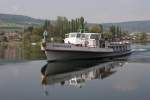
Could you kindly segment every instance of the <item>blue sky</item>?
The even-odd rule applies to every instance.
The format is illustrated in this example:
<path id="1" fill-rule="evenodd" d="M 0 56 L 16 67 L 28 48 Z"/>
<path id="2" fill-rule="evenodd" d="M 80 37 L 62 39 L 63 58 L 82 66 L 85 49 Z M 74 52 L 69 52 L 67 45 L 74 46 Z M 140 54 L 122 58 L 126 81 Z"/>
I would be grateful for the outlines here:
<path id="1" fill-rule="evenodd" d="M 50 19 L 56 19 L 57 16 L 65 16 L 70 19 L 78 17 L 83 16 L 87 22 L 100 23 L 107 22 L 105 23 L 114 22 L 119 22 L 137 20 L 150 20 L 150 15 L 149 11 L 150 7 L 150 0 L 0 0 L 0 13 L 5 13 L 14 14 L 25 15 L 30 16 L 35 18 Z"/>

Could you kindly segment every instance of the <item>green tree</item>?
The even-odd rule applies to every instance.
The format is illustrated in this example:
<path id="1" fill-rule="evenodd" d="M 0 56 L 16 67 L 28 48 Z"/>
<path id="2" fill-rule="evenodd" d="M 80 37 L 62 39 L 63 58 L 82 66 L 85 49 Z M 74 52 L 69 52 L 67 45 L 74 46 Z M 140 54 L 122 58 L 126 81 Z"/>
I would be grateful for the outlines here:
<path id="1" fill-rule="evenodd" d="M 138 34 L 140 34 L 140 41 L 142 42 L 146 42 L 147 40 L 147 34 L 144 32 Z"/>
<path id="2" fill-rule="evenodd" d="M 81 33 L 83 33 L 85 28 L 85 24 L 84 17 L 80 17 L 80 27 Z"/>
<path id="3" fill-rule="evenodd" d="M 27 27 L 28 28 L 24 31 L 28 32 L 32 32 L 34 28 L 33 26 L 31 26 Z"/>
<path id="4" fill-rule="evenodd" d="M 116 36 L 116 29 L 114 25 L 113 25 L 109 28 L 109 32 L 112 33 L 112 38 L 115 38 Z"/>
<path id="5" fill-rule="evenodd" d="M 100 29 L 100 33 L 103 33 L 103 28 L 102 24 L 99 24 Z"/>
<path id="6" fill-rule="evenodd" d="M 44 26 L 38 27 L 28 27 L 25 32 L 24 35 L 25 35 L 24 38 L 26 38 L 26 41 L 35 42 L 41 41 L 41 38 L 42 40 L 44 30 L 47 30 L 49 34 L 48 33 L 48 38 L 49 38 L 53 37 L 55 41 L 56 40 L 60 40 L 59 41 L 63 39 L 64 39 L 65 35 L 66 34 L 70 32 L 77 32 L 77 31 L 79 32 L 81 28 L 83 33 L 85 28 L 86 28 L 87 31 L 88 29 L 89 28 L 85 27 L 85 24 L 86 24 L 83 17 L 78 18 L 69 20 L 65 17 L 61 16 L 58 16 L 56 21 L 55 23 L 51 23 L 51 21 L 49 20 L 45 20 L 44 24 L 42 25 Z"/>
<path id="7" fill-rule="evenodd" d="M 103 34 L 104 36 L 103 37 L 108 39 L 112 39 L 112 32 L 104 32 Z"/>
<path id="8" fill-rule="evenodd" d="M 95 25 L 95 26 L 91 28 L 90 32 L 95 33 L 101 33 L 101 27 L 99 25 Z"/>
<path id="9" fill-rule="evenodd" d="M 120 27 L 118 26 L 112 25 L 111 27 L 110 25 L 109 32 L 113 33 L 112 34 L 112 38 L 120 38 L 122 35 L 122 31 Z"/>
<path id="10" fill-rule="evenodd" d="M 43 30 L 48 30 L 48 28 L 50 25 L 50 20 L 45 20 L 43 28 L 45 29 Z"/>

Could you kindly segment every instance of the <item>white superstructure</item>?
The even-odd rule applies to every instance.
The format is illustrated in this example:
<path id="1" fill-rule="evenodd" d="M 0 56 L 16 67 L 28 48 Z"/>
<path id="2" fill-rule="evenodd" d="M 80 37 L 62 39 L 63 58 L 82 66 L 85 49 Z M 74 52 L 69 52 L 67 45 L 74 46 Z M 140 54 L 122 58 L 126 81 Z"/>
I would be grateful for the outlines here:
<path id="1" fill-rule="evenodd" d="M 97 46 L 99 42 L 98 43 L 99 39 L 100 41 L 101 35 L 100 33 L 69 33 L 67 38 L 64 39 L 64 43 L 66 43 L 78 45 L 90 47 L 96 47 Z"/>

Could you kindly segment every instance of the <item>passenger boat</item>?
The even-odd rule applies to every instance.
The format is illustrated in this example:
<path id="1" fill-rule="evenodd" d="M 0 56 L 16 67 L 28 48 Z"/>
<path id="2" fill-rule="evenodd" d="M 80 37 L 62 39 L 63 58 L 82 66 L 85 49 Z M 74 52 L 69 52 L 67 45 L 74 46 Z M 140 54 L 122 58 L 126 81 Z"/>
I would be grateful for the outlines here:
<path id="1" fill-rule="evenodd" d="M 53 43 L 55 42 L 47 43 L 44 39 L 41 48 L 45 53 L 47 57 L 48 61 L 53 61 L 68 60 L 85 59 L 102 58 L 111 58 L 113 57 L 126 55 L 132 53 L 131 46 L 130 42 L 126 40 L 118 41 L 110 41 L 102 38 L 100 33 L 83 33 L 77 32 L 75 33 L 70 33 L 67 35 L 69 36 L 64 39 L 64 43 Z"/>

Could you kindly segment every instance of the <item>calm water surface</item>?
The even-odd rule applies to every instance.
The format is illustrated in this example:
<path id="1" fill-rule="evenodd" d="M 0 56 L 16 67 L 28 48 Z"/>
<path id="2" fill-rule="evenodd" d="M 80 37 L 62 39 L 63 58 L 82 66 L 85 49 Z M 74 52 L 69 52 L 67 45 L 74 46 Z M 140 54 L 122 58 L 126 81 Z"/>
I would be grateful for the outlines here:
<path id="1" fill-rule="evenodd" d="M 63 62 L 47 63 L 44 56 L 36 46 L 31 46 L 26 49 L 23 47 L 15 45 L 1 45 L 0 48 L 0 91 L 0 99 L 3 100 L 61 100 L 105 100 L 150 100 L 150 90 L 149 86 L 150 82 L 149 78 L 150 74 L 150 44 L 142 45 L 137 44 L 133 46 L 134 50 L 133 54 L 127 57 L 118 58 L 111 60 L 86 60 Z"/>

